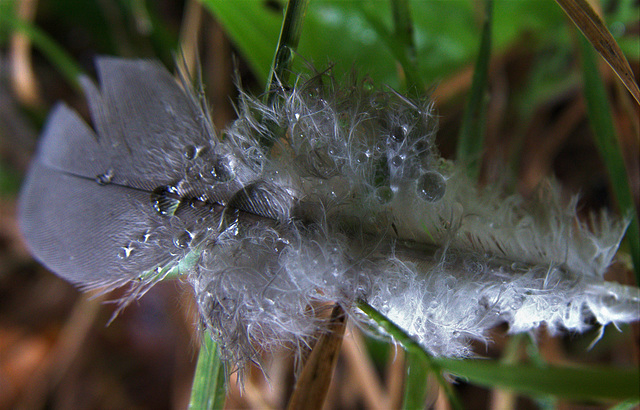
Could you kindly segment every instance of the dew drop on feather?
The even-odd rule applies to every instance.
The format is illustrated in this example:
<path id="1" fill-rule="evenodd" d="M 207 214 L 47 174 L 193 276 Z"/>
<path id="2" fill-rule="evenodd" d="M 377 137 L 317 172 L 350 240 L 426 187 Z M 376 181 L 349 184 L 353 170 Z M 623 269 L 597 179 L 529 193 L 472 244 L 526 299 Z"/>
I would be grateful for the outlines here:
<path id="1" fill-rule="evenodd" d="M 151 231 L 147 229 L 148 230 L 143 231 L 139 237 L 138 241 L 141 243 L 146 243 L 149 239 L 151 236 Z"/>
<path id="2" fill-rule="evenodd" d="M 391 162 L 393 166 L 398 167 L 402 166 L 403 162 L 403 158 L 399 155 L 397 155 L 392 158 Z"/>
<path id="3" fill-rule="evenodd" d="M 114 174 L 112 169 L 110 169 L 104 173 L 100 174 L 95 177 L 95 182 L 99 185 L 106 185 L 110 183 L 112 181 Z"/>
<path id="4" fill-rule="evenodd" d="M 198 153 L 198 148 L 195 146 L 191 144 L 187 145 L 183 148 L 183 153 L 184 157 L 188 160 L 192 160 L 195 159 Z"/>
<path id="5" fill-rule="evenodd" d="M 151 203 L 155 211 L 159 214 L 165 216 L 173 216 L 181 202 L 181 199 L 175 186 L 165 185 L 166 186 L 161 186 L 153 190 L 150 196 Z"/>
<path id="6" fill-rule="evenodd" d="M 224 159 L 218 158 L 210 172 L 214 179 L 220 182 L 228 182 L 232 180 L 235 176 L 233 170 L 229 166 Z"/>
<path id="7" fill-rule="evenodd" d="M 126 259 L 130 257 L 133 253 L 134 252 L 134 248 L 132 244 L 131 243 L 127 245 L 122 247 L 118 250 L 118 257 L 121 259 Z"/>
<path id="8" fill-rule="evenodd" d="M 183 249 L 187 248 L 190 244 L 192 239 L 192 234 L 188 231 L 184 231 L 183 233 L 175 237 L 173 240 L 174 245 L 178 248 Z"/>
<path id="9" fill-rule="evenodd" d="M 402 142 L 405 138 L 406 131 L 406 127 L 402 126 L 396 126 L 391 130 L 390 135 L 391 139 L 395 141 L 396 142 Z"/>
<path id="10" fill-rule="evenodd" d="M 446 182 L 444 178 L 440 173 L 433 171 L 428 171 L 419 177 L 417 181 L 417 194 L 422 199 L 429 202 L 437 202 L 444 196 L 446 188 Z"/>

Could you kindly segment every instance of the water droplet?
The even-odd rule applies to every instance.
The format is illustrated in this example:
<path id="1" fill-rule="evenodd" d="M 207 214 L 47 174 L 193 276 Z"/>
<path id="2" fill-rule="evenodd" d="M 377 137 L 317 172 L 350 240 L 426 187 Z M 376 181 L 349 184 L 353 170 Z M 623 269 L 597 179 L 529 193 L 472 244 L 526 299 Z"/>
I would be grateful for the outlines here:
<path id="1" fill-rule="evenodd" d="M 275 242 L 274 247 L 274 251 L 278 253 L 280 253 L 287 245 L 288 247 L 289 241 L 286 239 L 280 238 Z"/>
<path id="2" fill-rule="evenodd" d="M 322 178 L 329 178 L 333 176 L 337 173 L 335 161 L 330 157 L 335 155 L 329 152 L 330 156 L 318 149 L 314 149 L 309 152 L 307 159 L 310 171 L 313 175 Z"/>
<path id="3" fill-rule="evenodd" d="M 150 239 L 151 235 L 151 231 L 149 230 L 145 230 L 139 237 L 138 241 L 142 243 L 145 243 Z"/>
<path id="4" fill-rule="evenodd" d="M 178 248 L 183 249 L 187 248 L 191 242 L 192 238 L 192 234 L 188 231 L 186 231 L 181 234 L 173 239 L 173 241 L 174 245 Z"/>
<path id="5" fill-rule="evenodd" d="M 207 199 L 205 196 L 201 196 L 201 197 L 190 200 L 189 205 L 191 208 L 196 209 L 202 209 L 206 208 L 209 204 L 207 203 Z"/>
<path id="6" fill-rule="evenodd" d="M 129 243 L 129 244 L 120 248 L 117 256 L 121 259 L 126 259 L 130 257 L 134 252 L 134 248 L 132 243 Z"/>
<path id="7" fill-rule="evenodd" d="M 218 229 L 220 236 L 230 236 L 232 237 L 237 235 L 239 231 L 239 213 L 238 209 L 227 207 L 224 208 L 224 209 L 220 218 Z"/>
<path id="8" fill-rule="evenodd" d="M 400 167 L 403 163 L 403 158 L 399 155 L 397 155 L 393 157 L 391 161 L 392 165 L 396 167 Z"/>
<path id="9" fill-rule="evenodd" d="M 429 144 L 424 140 L 418 140 L 414 145 L 414 147 L 413 147 L 416 153 L 416 154 L 420 154 L 428 150 L 429 146 Z"/>
<path id="10" fill-rule="evenodd" d="M 402 142 L 405 138 L 407 130 L 407 126 L 394 126 L 390 133 L 390 138 L 396 142 Z"/>
<path id="11" fill-rule="evenodd" d="M 167 216 L 173 216 L 181 202 L 181 199 L 175 186 L 165 185 L 167 186 L 161 186 L 153 190 L 150 196 L 150 199 L 153 207 L 160 215 Z"/>
<path id="12" fill-rule="evenodd" d="M 109 169 L 109 170 L 102 174 L 96 176 L 95 178 L 95 182 L 99 185 L 105 185 L 109 184 L 112 180 L 114 175 L 113 169 Z"/>
<path id="13" fill-rule="evenodd" d="M 428 171 L 417 179 L 417 193 L 419 197 L 428 202 L 435 202 L 439 200 L 444 196 L 446 188 L 446 182 L 443 176 L 437 172 L 433 171 Z"/>
<path id="14" fill-rule="evenodd" d="M 382 187 L 377 188 L 375 192 L 375 196 L 379 203 L 384 204 L 390 203 L 393 198 L 394 194 L 390 187 L 386 186 L 382 186 Z"/>
<path id="15" fill-rule="evenodd" d="M 191 160 L 195 159 L 199 152 L 199 149 L 195 146 L 191 144 L 185 146 L 183 150 L 183 154 L 186 159 Z"/>
<path id="16" fill-rule="evenodd" d="M 234 177 L 233 170 L 229 166 L 225 160 L 221 158 L 216 160 L 214 165 L 210 172 L 213 178 L 220 182 L 227 182 L 231 181 Z"/>

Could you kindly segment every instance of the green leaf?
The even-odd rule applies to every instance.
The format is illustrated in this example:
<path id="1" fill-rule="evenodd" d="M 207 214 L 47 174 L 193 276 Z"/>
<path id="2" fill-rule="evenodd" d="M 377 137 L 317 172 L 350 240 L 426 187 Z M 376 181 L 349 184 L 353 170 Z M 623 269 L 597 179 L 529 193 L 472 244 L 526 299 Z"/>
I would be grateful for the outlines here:
<path id="1" fill-rule="evenodd" d="M 590 124 L 593 130 L 595 142 L 608 172 L 614 193 L 621 211 L 626 215 L 633 217 L 625 237 L 628 241 L 636 275 L 636 283 L 640 284 L 640 228 L 628 179 L 623 157 L 614 126 L 606 91 L 598 70 L 595 53 L 585 38 L 580 36 L 580 47 L 582 55 L 584 86 L 584 92 Z"/>
<path id="2" fill-rule="evenodd" d="M 236 2 L 225 0 L 201 0 L 216 17 L 250 66 L 260 82 L 265 86 L 270 71 L 273 58 L 273 54 L 277 44 L 283 15 L 279 12 L 272 10 L 267 6 L 267 2 L 259 1 L 248 1 Z"/>
<path id="3" fill-rule="evenodd" d="M 411 52 L 406 52 L 406 35 L 396 35 L 396 26 L 405 27 L 406 19 L 402 16 L 400 22 L 394 20 L 391 6 L 377 0 L 348 1 L 313 0 L 308 7 L 298 49 L 299 56 L 292 67 L 298 72 L 309 63 L 321 68 L 334 62 L 333 73 L 339 78 L 356 67 L 360 73 L 366 74 L 376 83 L 399 89 L 402 83 L 399 73 L 398 62 L 406 72 L 404 58 L 411 58 Z M 477 11 L 471 1 L 432 1 L 410 0 L 407 4 L 411 11 L 418 77 L 425 85 L 433 84 L 470 64 L 477 57 L 478 38 Z M 282 20 L 283 13 L 268 6 L 268 2 L 253 0 L 234 2 L 226 0 L 201 0 L 221 24 L 263 85 L 267 79 Z M 522 0 L 517 2 L 509 1 L 497 1 L 493 29 L 494 51 L 499 52 L 505 50 L 526 33 L 545 33 L 546 28 L 564 23 L 562 11 L 552 1 Z"/>
<path id="4" fill-rule="evenodd" d="M 190 398 L 189 409 L 197 410 L 212 409 L 223 409 L 226 395 L 225 377 L 224 366 L 220 358 L 217 345 L 213 340 L 208 330 L 202 337 L 202 342 L 200 350 Z"/>

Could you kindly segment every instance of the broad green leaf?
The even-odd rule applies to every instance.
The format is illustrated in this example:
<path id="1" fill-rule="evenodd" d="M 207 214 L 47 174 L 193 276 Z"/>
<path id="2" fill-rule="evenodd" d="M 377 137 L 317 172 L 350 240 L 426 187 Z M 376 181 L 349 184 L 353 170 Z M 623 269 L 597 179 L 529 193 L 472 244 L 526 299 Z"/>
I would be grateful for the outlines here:
<path id="1" fill-rule="evenodd" d="M 298 51 L 301 58 L 296 58 L 293 71 L 300 71 L 308 62 L 322 69 L 332 62 L 337 78 L 356 67 L 358 72 L 367 75 L 377 84 L 384 84 L 400 89 L 398 58 L 402 53 L 403 41 L 394 35 L 394 22 L 390 2 L 371 0 L 354 1 L 314 0 L 310 4 L 306 14 Z M 428 1 L 414 0 L 409 2 L 413 24 L 413 33 L 419 77 L 425 85 L 431 85 L 471 63 L 477 55 L 478 35 L 481 25 L 473 2 L 460 0 L 450 1 Z M 258 78 L 265 84 L 273 57 L 283 13 L 268 6 L 268 2 L 253 0 L 234 2 L 223 0 L 201 0 L 223 26 L 242 55 L 249 63 Z M 494 36 L 494 51 L 503 51 L 527 33 L 543 33 L 546 27 L 564 24 L 562 10 L 551 0 L 523 0 L 515 2 L 502 0 L 495 3 Z"/>
<path id="2" fill-rule="evenodd" d="M 266 84 L 271 65 L 278 40 L 283 14 L 268 7 L 267 2 L 261 1 L 245 1 L 239 2 L 224 0 L 203 0 L 203 4 L 205 4 L 224 28 L 232 41 L 246 60 L 261 83 Z"/>

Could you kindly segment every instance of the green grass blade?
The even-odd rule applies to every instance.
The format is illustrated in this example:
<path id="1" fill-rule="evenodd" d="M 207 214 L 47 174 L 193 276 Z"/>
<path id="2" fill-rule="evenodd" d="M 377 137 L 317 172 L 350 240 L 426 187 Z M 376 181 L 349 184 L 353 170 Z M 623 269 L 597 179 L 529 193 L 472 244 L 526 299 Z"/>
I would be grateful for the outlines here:
<path id="1" fill-rule="evenodd" d="M 537 364 L 509 364 L 488 360 L 463 360 L 432 357 L 426 352 L 408 335 L 396 325 L 372 307 L 364 302 L 360 302 L 358 307 L 387 332 L 408 351 L 423 355 L 429 368 L 437 378 L 455 409 L 461 407 L 449 384 L 444 381 L 441 372 L 446 371 L 479 385 L 490 387 L 498 387 L 535 396 L 546 395 L 572 399 L 589 400 L 637 400 L 640 396 L 637 386 L 640 384 L 640 371 L 636 369 L 622 369 L 611 367 L 592 367 L 586 368 L 547 366 L 541 367 Z"/>
<path id="2" fill-rule="evenodd" d="M 407 371 L 405 380 L 403 404 L 403 409 L 406 410 L 424 408 L 427 398 L 428 393 L 427 384 L 427 378 L 429 374 L 429 365 L 423 354 L 410 351 L 407 351 L 406 356 Z"/>
<path id="3" fill-rule="evenodd" d="M 623 214 L 633 216 L 632 222 L 627 231 L 626 238 L 628 242 L 636 276 L 636 283 L 640 285 L 640 229 L 631 191 L 620 146 L 617 137 L 605 88 L 599 73 L 595 54 L 590 44 L 584 37 L 580 36 L 580 46 L 582 57 L 584 85 L 584 92 L 589 119 L 593 132 L 595 142 L 609 175 L 614 193 L 620 209 Z"/>
<path id="4" fill-rule="evenodd" d="M 442 374 L 442 369 L 436 360 L 430 355 L 404 331 L 394 323 L 379 312 L 367 303 L 363 301 L 359 301 L 358 306 L 368 317 L 374 321 L 394 338 L 398 342 L 399 342 L 410 355 L 419 355 L 423 357 L 423 362 L 436 378 L 439 384 L 445 393 L 453 409 L 463 409 L 461 402 L 455 393 L 452 387 L 444 378 Z"/>
<path id="5" fill-rule="evenodd" d="M 411 17 L 410 5 L 408 0 L 391 0 L 392 10 L 392 15 L 394 23 L 395 35 L 396 39 L 401 46 L 402 53 L 402 57 L 399 61 L 402 65 L 405 77 L 406 88 L 411 93 L 415 92 L 418 94 L 424 93 L 425 87 L 420 76 L 418 66 L 417 50 L 414 37 L 414 26 Z"/>
<path id="6" fill-rule="evenodd" d="M 225 377 L 224 366 L 221 360 L 216 343 L 212 339 L 211 334 L 207 331 L 202 337 L 202 341 L 192 388 L 189 409 L 197 410 L 212 409 L 223 409 L 226 395 Z"/>
<path id="7" fill-rule="evenodd" d="M 444 369 L 473 383 L 489 387 L 499 387 L 522 393 L 537 395 L 543 394 L 571 399 L 590 400 L 634 400 L 639 397 L 640 373 L 637 369 L 621 369 L 609 367 L 597 367 L 593 366 L 588 368 L 550 366 L 542 369 L 536 365 L 511 365 L 488 360 L 461 360 L 438 358 L 434 360 Z"/>
<path id="8" fill-rule="evenodd" d="M 302 25 L 309 2 L 309 0 L 289 0 L 285 13 L 278 43 L 268 78 L 268 83 L 266 89 L 268 98 L 272 98 L 276 95 L 268 92 L 274 87 L 277 87 L 279 83 L 287 84 L 291 66 L 300 37 Z"/>
<path id="9" fill-rule="evenodd" d="M 14 15 L 4 16 L 0 16 L 0 26 L 6 24 L 8 28 L 21 32 L 29 38 L 35 47 L 39 49 L 49 60 L 63 76 L 72 87 L 78 91 L 82 90 L 81 89 L 78 79 L 83 72 L 79 65 L 75 62 L 73 58 L 46 33 L 36 26 Z"/>
<path id="10" fill-rule="evenodd" d="M 472 82 L 470 98 L 464 113 L 463 120 L 458 140 L 456 158 L 466 166 L 469 177 L 473 179 L 477 179 L 480 169 L 485 128 L 486 98 L 488 79 L 488 72 L 491 49 L 491 38 L 492 12 L 493 4 L 492 0 L 485 0 L 486 10 L 483 26 L 480 47 Z"/>

